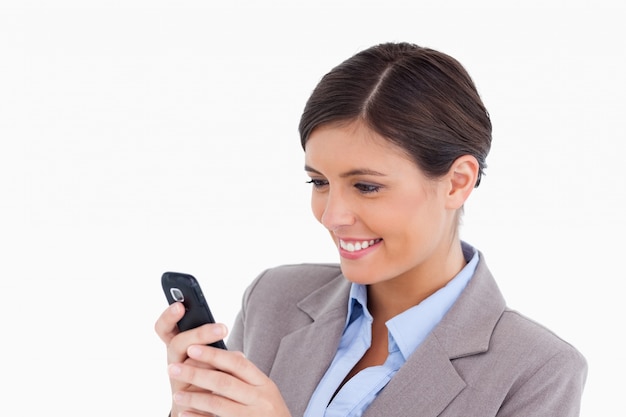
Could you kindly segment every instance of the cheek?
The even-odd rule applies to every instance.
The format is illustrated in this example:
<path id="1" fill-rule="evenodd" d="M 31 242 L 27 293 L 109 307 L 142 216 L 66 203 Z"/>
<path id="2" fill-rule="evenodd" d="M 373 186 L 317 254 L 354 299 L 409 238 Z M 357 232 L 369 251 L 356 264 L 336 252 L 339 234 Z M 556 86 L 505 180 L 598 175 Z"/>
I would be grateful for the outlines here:
<path id="1" fill-rule="evenodd" d="M 311 198 L 311 207 L 313 214 L 317 221 L 321 223 L 325 205 L 324 201 L 321 195 L 313 190 Z"/>
<path id="2" fill-rule="evenodd" d="M 394 201 L 388 212 L 393 214 L 387 217 L 387 222 L 396 235 L 400 236 L 404 241 L 410 241 L 421 238 L 424 234 L 428 235 L 428 232 L 433 224 L 438 222 L 436 214 L 433 210 L 429 201 L 423 194 L 414 193 L 406 198 L 398 199 Z"/>

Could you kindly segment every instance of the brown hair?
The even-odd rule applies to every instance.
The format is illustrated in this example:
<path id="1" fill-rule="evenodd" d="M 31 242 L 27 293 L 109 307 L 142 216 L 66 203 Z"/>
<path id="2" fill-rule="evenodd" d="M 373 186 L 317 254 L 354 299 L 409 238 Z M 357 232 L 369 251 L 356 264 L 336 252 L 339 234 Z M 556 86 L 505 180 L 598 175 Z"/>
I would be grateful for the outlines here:
<path id="1" fill-rule="evenodd" d="M 334 68 L 324 76 L 315 88 L 307 102 L 300 120 L 299 130 L 303 149 L 314 128 L 324 124 L 356 120 L 362 120 L 373 130 L 406 151 L 426 175 L 436 178 L 445 174 L 458 157 L 469 154 L 476 158 L 480 167 L 476 187 L 480 183 L 491 143 L 491 121 L 473 82 L 467 72 L 457 60 L 440 52 L 408 43 L 383 43 L 361 51 Z"/>

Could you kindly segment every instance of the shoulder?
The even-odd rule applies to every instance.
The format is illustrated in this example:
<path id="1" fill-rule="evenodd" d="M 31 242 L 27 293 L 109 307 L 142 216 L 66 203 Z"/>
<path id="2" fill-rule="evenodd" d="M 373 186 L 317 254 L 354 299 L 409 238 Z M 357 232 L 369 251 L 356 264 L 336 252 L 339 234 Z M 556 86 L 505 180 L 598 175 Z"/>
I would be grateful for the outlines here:
<path id="1" fill-rule="evenodd" d="M 490 404 L 502 410 L 524 410 L 521 412 L 502 415 L 538 415 L 537 410 L 549 410 L 544 415 L 569 415 L 562 412 L 577 407 L 587 374 L 587 363 L 582 354 L 573 346 L 547 327 L 507 306 L 503 297 L 485 263 L 481 260 L 472 279 L 459 299 L 434 332 L 439 343 L 444 346 L 459 374 L 470 388 L 459 397 L 468 397 L 461 404 L 476 404 L 476 399 L 485 404 Z M 544 397 L 547 392 L 554 393 L 548 398 Z M 501 399 L 494 402 L 494 395 Z"/>
<path id="2" fill-rule="evenodd" d="M 586 369 L 586 361 L 582 354 L 572 345 L 559 336 L 553 331 L 517 311 L 507 308 L 502 315 L 494 330 L 491 349 L 498 351 L 507 351 L 514 356 L 518 357 L 520 362 L 524 362 L 528 364 L 534 364 L 536 368 L 552 363 L 557 366 L 561 362 L 569 363 L 568 368 L 572 370 L 577 369 L 582 370 Z M 538 369 L 530 369 L 527 371 L 532 372 Z"/>
<path id="3" fill-rule="evenodd" d="M 483 358 L 481 369 L 476 369 L 478 378 L 474 382 L 490 390 L 503 389 L 509 397 L 514 394 L 526 399 L 543 391 L 564 390 L 573 396 L 565 402 L 569 404 L 575 403 L 581 392 L 585 382 L 587 373 L 587 363 L 584 357 L 576 348 L 543 325 L 514 310 L 506 308 L 493 330 L 488 349 Z M 494 369 L 502 369 L 494 374 Z"/>
<path id="4" fill-rule="evenodd" d="M 290 297 L 299 299 L 306 295 L 311 293 L 335 279 L 341 276 L 341 271 L 339 265 L 335 264 L 323 264 L 303 263 L 301 264 L 293 264 L 283 265 L 267 269 L 264 271 L 252 282 L 247 291 L 247 297 L 254 293 L 256 297 L 261 294 L 266 294 L 270 295 L 280 293 L 282 297 Z"/>
<path id="5" fill-rule="evenodd" d="M 256 315 L 260 312 L 271 316 L 290 314 L 298 310 L 298 303 L 333 282 L 340 282 L 344 281 L 340 268 L 335 264 L 323 264 L 303 263 L 283 265 L 267 269 L 257 276 L 255 280 L 248 286 L 243 297 L 243 304 L 242 309 L 247 311 L 254 310 Z"/>
<path id="6" fill-rule="evenodd" d="M 574 363 L 584 364 L 584 358 L 574 347 L 545 326 L 508 306 L 485 262 L 482 252 L 476 270 L 466 289 L 453 308 L 449 317 L 444 335 L 454 341 L 452 352 L 464 356 L 470 353 L 485 352 L 494 359 L 514 362 L 524 368 L 533 368 L 528 364 L 539 364 L 556 355 L 569 356 Z M 459 331 L 459 325 L 463 330 Z"/>
<path id="7" fill-rule="evenodd" d="M 486 408 L 493 407 L 493 415 L 532 415 L 573 416 L 578 410 L 587 375 L 587 362 L 581 353 L 573 346 L 545 326 L 506 306 L 497 317 L 494 325 L 490 323 L 480 326 L 480 331 L 489 329 L 488 342 L 483 348 L 467 355 L 451 358 L 453 364 L 468 388 L 460 394 L 455 407 L 451 407 L 451 414 L 466 412 L 473 415 L 470 409 L 477 408 L 484 414 Z M 473 336 L 465 334 L 469 339 Z"/>
<path id="8" fill-rule="evenodd" d="M 293 279 L 311 277 L 325 277 L 332 279 L 341 273 L 339 265 L 332 263 L 302 263 L 298 264 L 290 264 L 282 265 L 267 269 L 260 274 L 264 279 L 276 280 L 287 279 L 291 280 Z"/>

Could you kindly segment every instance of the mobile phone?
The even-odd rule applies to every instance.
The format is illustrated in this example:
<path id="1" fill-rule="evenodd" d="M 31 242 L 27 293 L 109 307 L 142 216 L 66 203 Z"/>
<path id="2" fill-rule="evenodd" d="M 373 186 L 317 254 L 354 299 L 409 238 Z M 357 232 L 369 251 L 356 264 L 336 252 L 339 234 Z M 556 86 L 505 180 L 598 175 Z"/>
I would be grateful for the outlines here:
<path id="1" fill-rule="evenodd" d="M 164 272 L 161 279 L 163 290 L 169 304 L 176 302 L 182 302 L 185 308 L 185 314 L 177 324 L 181 332 L 192 329 L 207 323 L 215 323 L 214 319 L 205 297 L 197 280 L 192 275 L 178 272 Z M 209 345 L 211 346 L 223 349 L 227 349 L 223 339 Z"/>

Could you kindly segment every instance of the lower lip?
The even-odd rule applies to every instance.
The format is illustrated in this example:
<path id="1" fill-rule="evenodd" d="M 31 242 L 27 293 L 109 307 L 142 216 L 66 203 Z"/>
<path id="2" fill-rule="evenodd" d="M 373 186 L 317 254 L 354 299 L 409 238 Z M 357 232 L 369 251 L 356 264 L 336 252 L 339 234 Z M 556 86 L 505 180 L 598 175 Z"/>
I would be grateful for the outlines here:
<path id="1" fill-rule="evenodd" d="M 365 249 L 362 249 L 358 251 L 351 252 L 339 247 L 339 252 L 341 257 L 346 259 L 353 260 L 359 259 L 367 255 L 376 249 L 377 247 L 382 241 L 380 241 L 372 245 Z"/>

